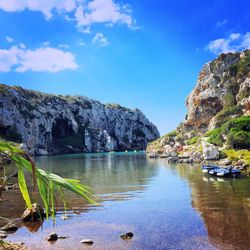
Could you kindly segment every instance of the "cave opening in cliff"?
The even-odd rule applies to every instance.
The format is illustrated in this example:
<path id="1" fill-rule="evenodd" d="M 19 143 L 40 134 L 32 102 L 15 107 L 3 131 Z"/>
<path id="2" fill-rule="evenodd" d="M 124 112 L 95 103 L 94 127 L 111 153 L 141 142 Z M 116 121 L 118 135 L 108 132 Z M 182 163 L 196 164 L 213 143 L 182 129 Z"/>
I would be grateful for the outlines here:
<path id="1" fill-rule="evenodd" d="M 69 119 L 65 118 L 57 118 L 54 122 L 52 126 L 52 143 L 54 148 L 61 148 L 65 146 L 65 144 L 70 143 L 69 138 L 74 137 L 75 135 L 72 125 L 72 124 Z"/>
<path id="2" fill-rule="evenodd" d="M 14 142 L 21 143 L 22 141 L 22 137 L 18 131 L 16 127 L 17 126 L 4 126 L 0 124 L 0 138 L 2 138 L 8 141 L 12 141 Z"/>

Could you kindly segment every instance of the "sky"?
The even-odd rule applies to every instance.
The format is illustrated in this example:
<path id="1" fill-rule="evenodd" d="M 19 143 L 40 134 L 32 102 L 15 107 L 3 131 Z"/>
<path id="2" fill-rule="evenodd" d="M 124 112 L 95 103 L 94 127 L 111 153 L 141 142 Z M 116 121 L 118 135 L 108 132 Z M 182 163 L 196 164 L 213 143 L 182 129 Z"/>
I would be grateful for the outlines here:
<path id="1" fill-rule="evenodd" d="M 201 1 L 195 0 L 189 1 L 179 0 L 89 0 L 0 0 L 0 82 L 9 85 L 17 85 L 25 88 L 49 93 L 69 95 L 81 95 L 98 100 L 103 103 L 116 103 L 131 108 L 139 108 L 158 128 L 162 135 L 173 130 L 184 119 L 186 111 L 185 100 L 187 96 L 195 86 L 197 77 L 200 70 L 205 63 L 216 58 L 218 54 L 243 50 L 250 47 L 250 0 L 233 0 Z"/>

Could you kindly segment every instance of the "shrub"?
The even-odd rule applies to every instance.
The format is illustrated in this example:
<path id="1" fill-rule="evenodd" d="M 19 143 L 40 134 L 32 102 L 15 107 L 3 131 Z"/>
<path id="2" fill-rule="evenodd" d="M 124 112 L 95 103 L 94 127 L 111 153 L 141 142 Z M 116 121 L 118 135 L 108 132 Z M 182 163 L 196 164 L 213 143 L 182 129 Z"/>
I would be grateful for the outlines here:
<path id="1" fill-rule="evenodd" d="M 234 148 L 250 148 L 250 116 L 243 116 L 239 118 L 233 118 L 228 121 L 218 128 L 208 132 L 204 135 L 209 136 L 208 141 L 209 142 L 216 145 L 221 146 L 226 142 L 228 145 Z"/>
<path id="2" fill-rule="evenodd" d="M 221 132 L 222 131 L 218 128 L 219 129 L 215 129 L 211 131 L 207 132 L 209 133 L 204 134 L 209 137 L 208 142 L 218 146 L 222 146 L 223 144 L 223 140 Z"/>
<path id="3" fill-rule="evenodd" d="M 186 145 L 191 145 L 196 143 L 198 141 L 199 137 L 198 136 L 194 136 L 196 137 L 193 137 L 189 139 L 188 139 L 186 143 L 188 144 Z"/>
<path id="4" fill-rule="evenodd" d="M 222 125 L 230 119 L 230 116 L 238 114 L 242 114 L 242 110 L 241 107 L 237 106 L 230 106 L 232 107 L 228 107 L 223 109 L 219 112 L 217 113 L 216 118 L 216 126 L 220 126 Z"/>
<path id="5" fill-rule="evenodd" d="M 250 165 L 250 152 L 247 150 L 237 150 L 231 149 L 229 150 L 225 150 L 223 151 L 231 161 L 234 161 L 242 159 L 246 164 Z"/>
<path id="6" fill-rule="evenodd" d="M 175 137 L 177 135 L 177 131 L 175 130 L 173 131 L 172 131 L 166 134 L 164 137 Z"/>
<path id="7" fill-rule="evenodd" d="M 239 77 L 246 76 L 249 71 L 250 67 L 250 57 L 249 55 L 245 57 L 240 60 L 238 64 L 238 68 L 237 77 Z"/>
<path id="8" fill-rule="evenodd" d="M 236 148 L 250 148 L 250 132 L 240 131 L 239 131 L 233 134 L 233 146 Z"/>
<path id="9" fill-rule="evenodd" d="M 230 75 L 236 77 L 238 70 L 238 64 L 232 64 L 234 65 L 230 65 L 228 69 L 229 69 Z"/>

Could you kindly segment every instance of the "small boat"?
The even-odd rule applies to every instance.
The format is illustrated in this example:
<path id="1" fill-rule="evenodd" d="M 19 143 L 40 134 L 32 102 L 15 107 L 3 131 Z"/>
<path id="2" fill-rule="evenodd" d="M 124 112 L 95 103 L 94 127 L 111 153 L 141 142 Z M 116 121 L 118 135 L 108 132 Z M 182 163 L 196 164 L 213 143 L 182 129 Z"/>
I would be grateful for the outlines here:
<path id="1" fill-rule="evenodd" d="M 217 166 L 203 165 L 202 168 L 202 172 L 205 173 L 210 173 L 208 172 L 217 168 L 221 168 Z"/>
<path id="2" fill-rule="evenodd" d="M 202 168 L 203 173 L 207 173 L 214 176 L 221 177 L 229 177 L 236 178 L 240 176 L 241 172 L 241 171 L 232 167 L 225 168 L 223 167 L 217 166 L 203 165 Z"/>
<path id="3" fill-rule="evenodd" d="M 240 170 L 236 169 L 232 168 L 234 167 L 231 167 L 227 168 L 220 168 L 215 170 L 215 172 L 216 176 L 223 177 L 231 177 L 235 178 L 240 176 L 241 172 Z"/>
<path id="4" fill-rule="evenodd" d="M 241 174 L 241 171 L 237 169 L 234 169 L 231 167 L 227 168 L 220 168 L 212 170 L 213 173 L 215 175 L 219 177 L 231 177 L 235 178 L 240 176 L 239 175 Z M 209 170 L 209 173 L 210 174 L 213 174 L 211 173 L 210 172 Z"/>

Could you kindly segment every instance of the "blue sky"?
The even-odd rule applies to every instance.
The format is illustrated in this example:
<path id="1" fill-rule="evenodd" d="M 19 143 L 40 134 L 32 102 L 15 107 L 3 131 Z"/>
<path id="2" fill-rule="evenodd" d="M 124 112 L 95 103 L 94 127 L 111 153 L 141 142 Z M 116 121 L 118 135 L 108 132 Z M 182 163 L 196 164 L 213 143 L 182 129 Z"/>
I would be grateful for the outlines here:
<path id="1" fill-rule="evenodd" d="M 195 85 L 198 73 L 204 63 L 215 58 L 219 53 L 242 50 L 250 47 L 250 1 L 244 1 L 209 1 L 194 1 L 126 0 L 122 1 L 114 0 L 94 0 L 90 1 L 76 0 L 0 0 L 0 82 L 11 85 L 17 85 L 30 89 L 59 94 L 74 94 L 87 96 L 105 103 L 117 103 L 132 108 L 138 107 L 152 122 L 156 124 L 161 134 L 171 131 L 183 120 L 186 112 L 185 98 Z"/>

